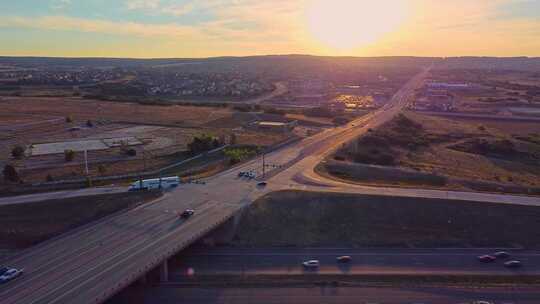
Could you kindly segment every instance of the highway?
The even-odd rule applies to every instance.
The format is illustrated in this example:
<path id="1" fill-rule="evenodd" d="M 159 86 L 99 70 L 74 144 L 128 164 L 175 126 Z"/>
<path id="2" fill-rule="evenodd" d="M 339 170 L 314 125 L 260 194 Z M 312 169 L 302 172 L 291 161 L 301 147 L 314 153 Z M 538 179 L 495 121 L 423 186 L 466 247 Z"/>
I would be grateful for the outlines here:
<path id="1" fill-rule="evenodd" d="M 294 248 L 213 248 L 209 249 L 201 248 L 190 248 L 171 261 L 171 280 L 175 282 L 184 282 L 189 278 L 200 276 L 231 275 L 235 276 L 254 275 L 281 275 L 285 276 L 306 275 L 341 275 L 345 281 L 347 276 L 380 275 L 425 275 L 448 276 L 471 275 L 540 275 L 540 251 L 507 250 L 512 253 L 512 259 L 519 259 L 525 267 L 518 269 L 509 269 L 504 267 L 503 260 L 492 263 L 482 263 L 476 260 L 478 255 L 493 254 L 498 249 L 405 249 L 401 248 L 389 249 Z M 306 270 L 300 263 L 313 259 L 320 260 L 321 266 L 315 270 Z M 345 255 L 352 256 L 351 263 L 336 263 L 336 257 Z M 190 268 L 194 274 L 189 273 Z"/>
<path id="2" fill-rule="evenodd" d="M 206 179 L 206 185 L 187 184 L 179 187 L 156 201 L 118 215 L 87 225 L 25 251 L 20 255 L 3 262 L 7 265 L 24 269 L 25 275 L 0 287 L 0 297 L 2 304 L 69 303 L 101 303 L 167 259 L 188 246 L 202 236 L 223 223 L 243 208 L 262 196 L 273 191 L 289 189 L 359 193 L 373 192 L 377 195 L 393 195 L 424 196 L 483 201 L 488 202 L 494 200 L 508 203 L 517 202 L 524 204 L 540 205 L 540 198 L 469 193 L 455 194 L 445 191 L 426 191 L 411 189 L 386 189 L 368 188 L 344 184 L 318 177 L 312 170 L 327 155 L 343 144 L 394 117 L 406 104 L 408 96 L 422 83 L 426 71 L 414 78 L 402 88 L 386 106 L 344 126 L 331 129 L 266 155 L 268 164 L 278 164 L 282 166 L 261 179 L 268 179 L 269 185 L 265 188 L 257 188 L 257 181 L 238 178 L 238 172 L 250 169 L 261 169 L 260 159 L 256 159 Z M 188 220 L 179 219 L 177 213 L 187 208 L 196 209 L 196 214 Z"/>
<path id="3" fill-rule="evenodd" d="M 439 286 L 369 287 L 334 287 L 330 286 L 310 287 L 285 287 L 248 288 L 192 287 L 160 286 L 150 289 L 133 297 L 115 299 L 108 304 L 220 304 L 228 303 L 241 304 L 263 303 L 268 304 L 311 304 L 315 303 L 334 304 L 536 304 L 540 303 L 540 289 L 536 287 L 500 287 L 478 288 Z"/>

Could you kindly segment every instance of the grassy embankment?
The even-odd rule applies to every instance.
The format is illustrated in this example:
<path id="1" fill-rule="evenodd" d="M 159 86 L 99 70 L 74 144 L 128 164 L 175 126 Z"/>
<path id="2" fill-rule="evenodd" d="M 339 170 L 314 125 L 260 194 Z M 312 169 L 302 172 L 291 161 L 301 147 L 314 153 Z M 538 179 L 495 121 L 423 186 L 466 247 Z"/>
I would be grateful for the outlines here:
<path id="1" fill-rule="evenodd" d="M 405 198 L 289 191 L 270 194 L 258 200 L 247 209 L 242 219 L 237 233 L 230 245 L 261 247 L 276 246 L 369 247 L 511 247 L 520 246 L 528 248 L 540 248 L 540 208 L 537 207 L 417 198 Z"/>
<path id="2" fill-rule="evenodd" d="M 388 184 L 408 186 L 426 186 L 465 190 L 469 189 L 479 191 L 525 193 L 533 194 L 540 191 L 540 145 L 535 134 L 512 134 L 518 131 L 514 129 L 507 132 L 477 124 L 426 116 L 413 113 L 399 116 L 382 127 L 367 134 L 336 153 L 333 160 L 339 162 L 329 162 L 326 167 L 320 168 L 322 173 L 327 173 L 341 179 L 371 184 Z M 374 165 L 379 167 L 370 168 L 365 165 Z"/>
<path id="3" fill-rule="evenodd" d="M 161 192 L 137 192 L 135 193 L 123 193 L 71 198 L 62 199 L 31 203 L 0 206 L 0 216 L 2 224 L 0 228 L 0 249 L 20 249 L 28 247 L 75 228 L 117 212 L 157 198 L 161 196 Z"/>

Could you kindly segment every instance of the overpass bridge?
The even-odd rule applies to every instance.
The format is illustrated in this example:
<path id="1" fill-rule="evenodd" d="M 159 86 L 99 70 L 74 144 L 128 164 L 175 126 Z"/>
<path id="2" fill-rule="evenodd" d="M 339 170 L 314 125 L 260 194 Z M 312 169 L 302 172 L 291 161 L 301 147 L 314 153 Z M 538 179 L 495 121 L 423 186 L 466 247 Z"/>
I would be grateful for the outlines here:
<path id="1" fill-rule="evenodd" d="M 24 269 L 26 274 L 11 282 L 0 286 L 0 300 L 1 304 L 76 303 L 101 303 L 154 268 L 159 266 L 164 280 L 167 276 L 167 260 L 177 253 L 236 215 L 243 208 L 258 198 L 272 191 L 291 189 L 356 193 L 366 193 L 380 195 L 422 196 L 448 198 L 450 193 L 446 191 L 406 189 L 383 189 L 350 185 L 328 180 L 314 174 L 313 168 L 332 150 L 390 119 L 402 109 L 410 95 L 422 80 L 425 74 L 421 73 L 402 88 L 385 108 L 360 118 L 346 126 L 334 128 L 268 154 L 266 158 L 268 163 L 283 165 L 270 174 L 268 187 L 258 188 L 256 182 L 238 178 L 238 172 L 261 167 L 259 160 L 253 160 L 207 179 L 205 185 L 183 185 L 153 202 L 125 212 L 105 218 L 38 245 L 7 261 L 7 265 Z M 452 193 L 452 198 L 466 200 L 540 205 L 540 199 L 531 197 L 512 197 L 490 194 Z M 196 209 L 196 215 L 186 220 L 178 218 L 177 213 L 188 208 Z"/>

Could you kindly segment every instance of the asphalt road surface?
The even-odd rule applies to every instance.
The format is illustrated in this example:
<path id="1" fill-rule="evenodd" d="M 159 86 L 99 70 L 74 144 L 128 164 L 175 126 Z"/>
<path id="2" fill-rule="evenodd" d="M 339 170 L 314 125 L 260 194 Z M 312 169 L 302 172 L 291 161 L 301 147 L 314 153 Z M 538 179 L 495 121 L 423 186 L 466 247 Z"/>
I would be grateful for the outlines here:
<path id="1" fill-rule="evenodd" d="M 504 287 L 482 288 L 449 287 L 337 287 L 323 286 L 319 287 L 263 288 L 197 288 L 166 286 L 161 286 L 148 289 L 140 294 L 135 294 L 136 297 L 122 298 L 118 297 L 107 303 L 109 304 L 223 304 L 227 303 L 232 304 L 312 304 L 316 303 L 329 304 L 481 304 L 540 304 L 540 287 Z"/>
<path id="2" fill-rule="evenodd" d="M 493 263 L 480 263 L 476 256 L 495 253 L 496 249 L 358 249 L 310 248 L 306 249 L 286 248 L 253 249 L 247 248 L 195 248 L 187 250 L 170 262 L 171 281 L 183 282 L 188 278 L 202 275 L 312 275 L 388 275 L 540 275 L 540 252 L 516 250 L 512 251 L 512 259 L 521 260 L 524 266 L 519 269 L 508 269 L 503 266 L 504 260 L 500 260 Z M 319 260 L 321 265 L 318 269 L 310 270 L 304 269 L 301 263 L 313 259 Z M 336 263 L 336 257 L 345 255 L 352 256 L 352 261 L 348 263 Z"/>
<path id="3" fill-rule="evenodd" d="M 261 161 L 256 159 L 207 179 L 205 185 L 183 185 L 154 202 L 80 228 L 30 249 L 3 263 L 7 265 L 24 269 L 25 274 L 13 281 L 0 286 L 0 297 L 2 304 L 69 303 L 101 303 L 160 263 L 188 246 L 202 236 L 223 223 L 245 206 L 265 194 L 276 190 L 291 189 L 361 193 L 374 191 L 378 195 L 400 195 L 454 198 L 449 192 L 408 189 L 373 189 L 337 183 L 313 176 L 313 167 L 327 155 L 344 143 L 393 118 L 406 105 L 408 98 L 422 82 L 426 72 L 415 77 L 400 90 L 386 106 L 345 126 L 332 129 L 268 154 L 266 158 L 269 164 L 278 164 L 282 166 L 270 173 L 269 186 L 264 188 L 257 187 L 257 181 L 238 178 L 238 172 L 250 169 L 261 170 Z M 485 201 L 497 200 L 501 202 L 540 205 L 540 198 L 466 193 L 457 195 L 457 199 Z M 195 209 L 196 214 L 188 220 L 179 219 L 177 213 L 187 208 Z"/>
<path id="4" fill-rule="evenodd" d="M 29 203 L 44 201 L 49 200 L 69 198 L 87 196 L 121 193 L 127 191 L 127 187 L 98 187 L 96 188 L 88 188 L 77 190 L 72 190 L 49 192 L 40 193 L 25 195 L 14 196 L 6 197 L 0 197 L 0 206 L 5 205 L 9 205 Z"/>

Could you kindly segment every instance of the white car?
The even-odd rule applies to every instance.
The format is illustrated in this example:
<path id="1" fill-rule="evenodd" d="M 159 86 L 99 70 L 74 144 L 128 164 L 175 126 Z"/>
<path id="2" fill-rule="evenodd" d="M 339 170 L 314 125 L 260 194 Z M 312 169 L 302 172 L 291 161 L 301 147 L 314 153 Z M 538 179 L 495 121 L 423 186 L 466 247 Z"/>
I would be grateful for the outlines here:
<path id="1" fill-rule="evenodd" d="M 14 268 L 10 268 L 10 269 L 0 276 L 0 283 L 5 283 L 9 281 L 14 279 L 19 276 L 23 273 L 23 270 L 19 270 Z"/>
<path id="2" fill-rule="evenodd" d="M 303 266 L 307 268 L 318 268 L 320 266 L 320 262 L 317 260 L 308 260 L 310 261 L 306 261 L 302 263 Z"/>

